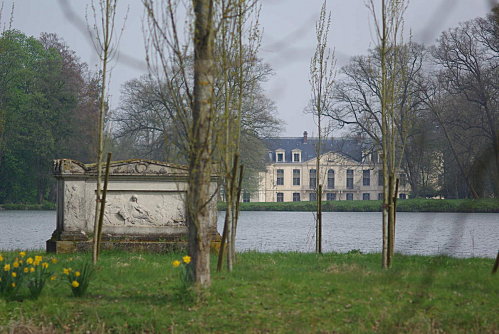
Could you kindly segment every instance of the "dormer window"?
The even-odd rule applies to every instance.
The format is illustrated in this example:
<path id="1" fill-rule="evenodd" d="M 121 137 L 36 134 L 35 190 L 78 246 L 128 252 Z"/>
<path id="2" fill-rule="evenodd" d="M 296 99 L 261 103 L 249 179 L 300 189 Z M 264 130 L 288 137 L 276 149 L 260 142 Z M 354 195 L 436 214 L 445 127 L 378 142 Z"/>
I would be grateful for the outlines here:
<path id="1" fill-rule="evenodd" d="M 292 150 L 292 161 L 295 162 L 301 162 L 301 150 L 295 149 L 296 150 Z"/>
<path id="2" fill-rule="evenodd" d="M 276 162 L 285 162 L 285 154 L 284 150 L 277 150 L 276 153 Z"/>

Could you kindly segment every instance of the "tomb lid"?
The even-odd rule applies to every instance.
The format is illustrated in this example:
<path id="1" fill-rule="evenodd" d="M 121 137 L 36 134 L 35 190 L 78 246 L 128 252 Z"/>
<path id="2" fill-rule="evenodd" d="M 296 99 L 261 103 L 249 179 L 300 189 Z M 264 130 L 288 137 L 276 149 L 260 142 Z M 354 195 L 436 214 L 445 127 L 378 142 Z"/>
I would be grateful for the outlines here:
<path id="1" fill-rule="evenodd" d="M 112 161 L 110 164 L 110 175 L 136 175 L 179 176 L 186 176 L 188 173 L 188 167 L 183 165 L 174 164 L 152 160 L 138 159 L 128 159 L 130 160 Z M 53 174 L 57 176 L 68 175 L 97 175 L 97 163 L 87 164 L 71 159 L 56 159 L 53 164 Z M 104 173 L 106 164 L 106 162 L 101 165 Z"/>

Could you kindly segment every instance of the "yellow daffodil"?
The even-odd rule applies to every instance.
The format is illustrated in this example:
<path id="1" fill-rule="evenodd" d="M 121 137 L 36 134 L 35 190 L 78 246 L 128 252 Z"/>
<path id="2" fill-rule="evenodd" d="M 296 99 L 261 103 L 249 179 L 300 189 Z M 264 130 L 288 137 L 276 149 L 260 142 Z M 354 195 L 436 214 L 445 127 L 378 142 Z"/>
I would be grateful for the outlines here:
<path id="1" fill-rule="evenodd" d="M 16 287 L 16 283 L 14 281 L 11 285 L 12 287 Z"/>
<path id="2" fill-rule="evenodd" d="M 33 262 L 33 258 L 29 257 L 26 261 L 27 264 L 32 264 Z"/>
<path id="3" fill-rule="evenodd" d="M 24 273 L 28 273 L 29 272 L 29 268 L 26 267 L 23 269 Z"/>
<path id="4" fill-rule="evenodd" d="M 51 281 L 52 279 L 52 281 L 56 279 L 58 277 L 56 275 L 52 275 L 50 278 Z"/>
<path id="5" fill-rule="evenodd" d="M 33 267 L 31 267 L 30 270 L 31 273 L 35 272 L 35 268 Z"/>
<path id="6" fill-rule="evenodd" d="M 65 275 L 70 275 L 68 274 L 72 271 L 70 269 L 66 268 L 65 269 L 64 267 L 63 272 Z"/>
<path id="7" fill-rule="evenodd" d="M 76 271 L 75 274 L 76 277 L 79 277 L 81 275 L 79 271 Z"/>
<path id="8" fill-rule="evenodd" d="M 18 268 L 19 266 L 19 261 L 18 263 L 17 261 L 13 263 L 13 267 L 15 268 Z"/>
<path id="9" fill-rule="evenodd" d="M 172 262 L 173 267 L 175 267 L 175 268 L 179 266 L 180 266 L 181 262 L 180 264 L 180 261 L 176 260 Z"/>
<path id="10" fill-rule="evenodd" d="M 4 259 L 2 255 L 0 255 L 0 261 L 1 263 Z"/>
<path id="11" fill-rule="evenodd" d="M 35 261 L 41 262 L 43 258 L 41 257 L 43 256 L 35 256 Z"/>
<path id="12" fill-rule="evenodd" d="M 19 256 L 24 257 L 26 256 L 26 252 L 22 251 L 20 253 L 19 251 Z"/>
<path id="13" fill-rule="evenodd" d="M 191 257 L 187 255 L 182 258 L 184 263 L 188 264 L 189 263 L 191 262 Z"/>
<path id="14" fill-rule="evenodd" d="M 17 277 L 17 273 L 16 272 L 12 272 L 12 274 L 11 274 L 13 278 Z"/>
<path id="15" fill-rule="evenodd" d="M 11 267 L 11 265 L 9 264 L 5 264 L 4 267 L 4 271 L 10 271 Z"/>
<path id="16" fill-rule="evenodd" d="M 49 264 L 47 262 L 43 262 L 42 265 L 43 268 L 47 269 L 49 266 Z"/>
<path id="17" fill-rule="evenodd" d="M 54 265 L 55 264 L 58 262 L 56 258 L 52 258 L 54 259 L 51 259 L 51 261 Z"/>
<path id="18" fill-rule="evenodd" d="M 73 288 L 76 288 L 80 285 L 79 282 L 75 281 L 71 281 L 73 282 L 71 284 Z"/>

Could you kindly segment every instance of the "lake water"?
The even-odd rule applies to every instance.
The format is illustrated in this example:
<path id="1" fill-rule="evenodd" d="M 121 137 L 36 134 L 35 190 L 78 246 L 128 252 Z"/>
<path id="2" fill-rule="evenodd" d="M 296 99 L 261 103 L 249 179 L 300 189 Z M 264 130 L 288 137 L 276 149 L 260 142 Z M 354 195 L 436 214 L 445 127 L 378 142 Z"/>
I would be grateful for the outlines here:
<path id="1" fill-rule="evenodd" d="M 419 254 L 430 255 L 443 254 L 459 257 L 495 257 L 499 248 L 499 214 L 479 213 L 468 214 L 458 213 L 397 213 L 396 251 L 405 254 Z M 236 246 L 238 250 L 256 250 L 265 252 L 284 251 L 313 252 L 315 248 L 315 227 L 313 212 L 241 212 L 238 228 L 238 237 Z M 329 212 L 323 214 L 323 251 L 347 252 L 356 249 L 365 252 L 381 252 L 381 213 L 369 213 Z M 17 249 L 45 249 L 45 240 L 49 239 L 56 226 L 56 211 L 0 211 L 0 249 L 6 250 Z M 220 213 L 218 221 L 219 231 L 222 231 L 224 213 Z"/>

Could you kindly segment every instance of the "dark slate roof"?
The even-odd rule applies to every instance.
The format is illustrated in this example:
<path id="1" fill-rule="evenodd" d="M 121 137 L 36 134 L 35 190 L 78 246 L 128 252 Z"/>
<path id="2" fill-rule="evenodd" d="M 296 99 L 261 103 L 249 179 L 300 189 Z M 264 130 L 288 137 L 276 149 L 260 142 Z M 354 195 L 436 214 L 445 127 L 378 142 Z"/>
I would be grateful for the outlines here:
<path id="1" fill-rule="evenodd" d="M 316 157 L 316 146 L 318 139 L 310 136 L 305 142 L 303 137 L 275 137 L 265 139 L 264 141 L 268 150 L 268 160 L 274 162 L 276 161 L 276 150 L 281 149 L 285 150 L 285 162 L 292 162 L 292 149 L 300 149 L 302 153 L 302 162 L 307 161 Z M 338 153 L 346 157 L 354 160 L 358 162 L 362 162 L 362 152 L 365 145 L 367 149 L 367 145 L 358 139 L 344 138 L 329 138 L 325 139 L 322 139 L 321 150 L 322 154 L 329 152 Z"/>

